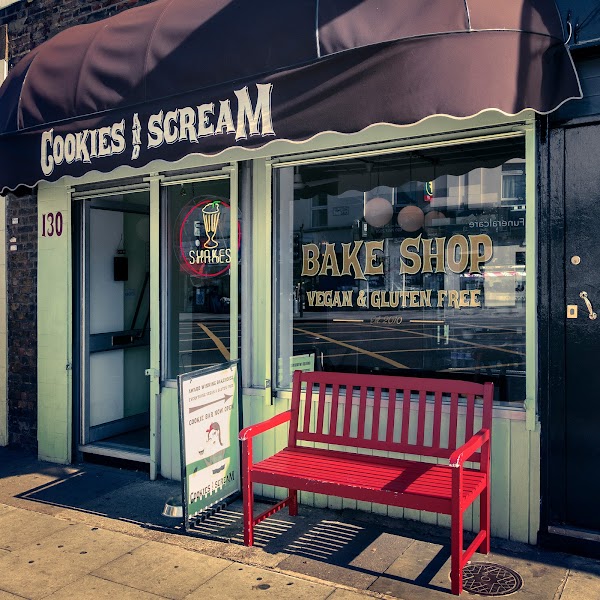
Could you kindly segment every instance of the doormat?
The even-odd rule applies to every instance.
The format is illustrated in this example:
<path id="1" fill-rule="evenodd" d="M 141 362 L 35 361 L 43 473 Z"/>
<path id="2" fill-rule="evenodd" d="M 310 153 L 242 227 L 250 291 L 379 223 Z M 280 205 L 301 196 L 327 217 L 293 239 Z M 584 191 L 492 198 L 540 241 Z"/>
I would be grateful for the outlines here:
<path id="1" fill-rule="evenodd" d="M 463 589 L 470 593 L 485 596 L 501 596 L 511 594 L 519 590 L 523 584 L 522 578 L 518 573 L 511 569 L 498 564 L 488 563 L 473 563 L 465 566 L 463 570 Z"/>

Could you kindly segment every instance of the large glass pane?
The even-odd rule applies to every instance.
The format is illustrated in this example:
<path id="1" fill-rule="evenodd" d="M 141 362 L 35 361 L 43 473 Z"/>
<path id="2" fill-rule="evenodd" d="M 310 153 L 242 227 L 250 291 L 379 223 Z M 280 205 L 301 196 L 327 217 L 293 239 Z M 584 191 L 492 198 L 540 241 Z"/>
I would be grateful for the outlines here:
<path id="1" fill-rule="evenodd" d="M 230 328 L 230 270 L 231 264 L 229 180 L 187 183 L 165 188 L 167 223 L 167 306 L 168 316 L 167 339 L 167 378 L 172 379 L 183 373 L 229 360 L 231 351 Z"/>
<path id="2" fill-rule="evenodd" d="M 522 138 L 500 140 L 283 168 L 274 171 L 276 273 L 275 308 L 278 387 L 289 388 L 291 372 L 296 368 L 389 373 L 492 380 L 498 384 L 497 401 L 522 402 L 525 396 L 525 150 Z"/>

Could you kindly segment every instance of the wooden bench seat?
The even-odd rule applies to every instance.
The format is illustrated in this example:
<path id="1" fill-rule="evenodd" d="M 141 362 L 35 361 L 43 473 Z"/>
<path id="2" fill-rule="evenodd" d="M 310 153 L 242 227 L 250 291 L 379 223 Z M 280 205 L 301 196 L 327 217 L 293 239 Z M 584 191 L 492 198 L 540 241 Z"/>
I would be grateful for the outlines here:
<path id="1" fill-rule="evenodd" d="M 298 513 L 298 490 L 411 509 L 451 515 L 451 588 L 454 595 L 462 592 L 462 569 L 475 551 L 487 554 L 490 549 L 490 457 L 493 385 L 451 380 L 319 372 L 302 373 L 297 370 L 294 374 L 291 409 L 263 422 L 247 427 L 239 433 L 242 444 L 242 485 L 244 497 L 244 543 L 251 546 L 254 541 L 253 527 L 287 505 L 292 516 Z M 288 447 L 257 463 L 253 462 L 252 440 L 255 436 L 289 422 Z M 256 517 L 253 513 L 253 486 L 255 482 L 289 489 L 287 498 Z M 463 551 L 463 513 L 480 497 L 480 530 L 467 550 Z M 370 451 L 385 451 L 395 456 L 373 455 Z M 475 433 L 475 421 L 482 423 L 480 429 Z M 466 462 L 478 464 L 478 468 L 465 466 Z"/>
<path id="2" fill-rule="evenodd" d="M 447 465 L 442 465 L 333 451 L 299 447 L 287 448 L 256 465 L 252 472 L 254 482 L 317 493 L 337 496 L 401 507 L 418 509 L 450 515 L 452 507 L 452 468 Z M 470 503 L 481 494 L 487 483 L 486 473 L 466 468 L 463 472 L 463 501 Z M 428 507 L 424 509 L 424 501 Z"/>

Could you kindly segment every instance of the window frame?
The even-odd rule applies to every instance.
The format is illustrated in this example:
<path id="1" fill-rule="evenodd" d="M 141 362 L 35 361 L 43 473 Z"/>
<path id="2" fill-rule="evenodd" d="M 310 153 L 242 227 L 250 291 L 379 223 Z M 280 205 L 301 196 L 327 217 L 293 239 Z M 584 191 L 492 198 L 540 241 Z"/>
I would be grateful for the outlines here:
<path id="1" fill-rule="evenodd" d="M 525 414 L 528 430 L 534 430 L 539 422 L 536 397 L 537 383 L 537 345 L 538 333 L 537 310 L 537 225 L 536 164 L 535 160 L 536 150 L 535 124 L 531 121 L 515 124 L 508 129 L 491 132 L 475 132 L 465 138 L 456 132 L 455 137 L 443 139 L 441 135 L 436 140 L 433 135 L 425 141 L 421 138 L 395 140 L 390 143 L 341 148 L 303 154 L 278 156 L 270 158 L 268 179 L 271 196 L 271 205 L 275 211 L 275 170 L 283 168 L 389 154 L 483 142 L 513 138 L 523 138 L 525 146 L 525 203 L 526 208 L 525 243 L 526 260 L 529 267 L 526 273 L 525 355 L 525 400 L 521 403 L 495 404 L 495 410 L 500 410 L 508 414 Z M 280 387 L 276 377 L 278 360 L 276 339 L 279 334 L 275 307 L 277 306 L 276 270 L 277 264 L 274 253 L 277 246 L 275 223 L 273 223 L 271 244 L 273 249 L 273 286 L 271 292 L 272 317 L 271 338 L 271 371 L 273 375 L 272 387 L 274 397 L 289 398 L 290 389 Z"/>

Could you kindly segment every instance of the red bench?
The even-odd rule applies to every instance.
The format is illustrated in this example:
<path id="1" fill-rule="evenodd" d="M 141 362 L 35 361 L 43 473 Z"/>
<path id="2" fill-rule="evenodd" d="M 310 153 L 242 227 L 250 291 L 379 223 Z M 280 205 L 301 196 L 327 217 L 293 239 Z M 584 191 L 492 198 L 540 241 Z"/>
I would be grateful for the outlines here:
<path id="1" fill-rule="evenodd" d="M 291 409 L 241 431 L 244 508 L 244 544 L 253 545 L 253 527 L 288 505 L 290 515 L 296 515 L 298 508 L 297 494 L 299 490 L 406 508 L 451 515 L 451 586 L 453 595 L 462 593 L 462 569 L 475 551 L 487 554 L 490 549 L 490 456 L 493 385 L 452 380 L 372 375 L 295 371 Z M 252 437 L 289 421 L 289 446 L 264 460 L 253 464 Z M 257 517 L 253 516 L 253 482 L 289 489 L 288 497 Z M 480 496 L 480 531 L 467 549 L 463 552 L 463 513 Z M 361 449 L 393 452 L 448 460 L 440 464 L 403 458 L 389 458 L 359 453 Z M 479 420 L 478 400 L 481 402 L 481 428 L 474 434 L 474 423 Z M 478 469 L 464 467 L 466 461 L 480 464 Z M 329 445 L 327 449 L 309 447 L 310 443 Z M 348 447 L 358 449 L 358 453 L 347 452 Z M 464 436 L 458 434 L 464 421 Z M 433 411 L 432 418 L 426 417 L 429 409 Z"/>

